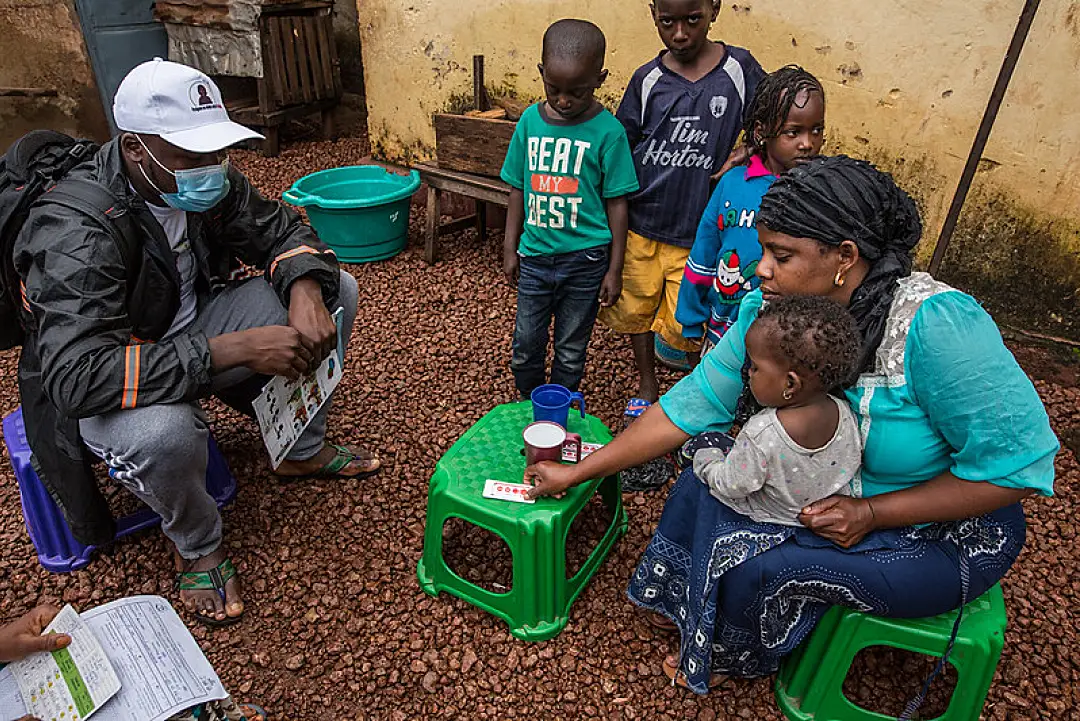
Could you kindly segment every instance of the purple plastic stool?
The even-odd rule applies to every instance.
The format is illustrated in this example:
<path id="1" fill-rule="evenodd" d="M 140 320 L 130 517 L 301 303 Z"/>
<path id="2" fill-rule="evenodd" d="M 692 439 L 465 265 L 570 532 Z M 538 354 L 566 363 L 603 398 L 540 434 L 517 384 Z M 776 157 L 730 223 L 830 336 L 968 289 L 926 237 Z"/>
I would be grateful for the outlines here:
<path id="1" fill-rule="evenodd" d="M 51 572 L 63 573 L 81 569 L 88 564 L 97 547 L 83 545 L 74 538 L 60 510 L 38 477 L 31 463 L 31 451 L 28 445 L 20 407 L 2 420 L 4 439 L 18 483 L 25 524 L 42 566 Z M 220 507 L 232 501 L 236 497 L 237 483 L 211 435 L 209 439 L 209 456 L 207 470 L 207 489 Z M 160 524 L 161 518 L 147 507 L 117 520 L 116 539 Z"/>

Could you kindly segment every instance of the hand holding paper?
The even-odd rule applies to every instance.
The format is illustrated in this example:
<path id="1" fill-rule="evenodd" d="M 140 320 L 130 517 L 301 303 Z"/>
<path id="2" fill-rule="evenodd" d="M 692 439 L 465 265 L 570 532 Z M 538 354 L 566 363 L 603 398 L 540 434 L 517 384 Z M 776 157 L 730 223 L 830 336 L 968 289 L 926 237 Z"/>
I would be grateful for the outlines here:
<path id="1" fill-rule="evenodd" d="M 44 630 L 60 611 L 57 607 L 42 604 L 15 621 L 0 628 L 0 664 L 19 660 L 36 652 L 49 652 L 63 648 L 71 644 L 71 637 L 65 634 L 56 634 L 42 635 Z"/>

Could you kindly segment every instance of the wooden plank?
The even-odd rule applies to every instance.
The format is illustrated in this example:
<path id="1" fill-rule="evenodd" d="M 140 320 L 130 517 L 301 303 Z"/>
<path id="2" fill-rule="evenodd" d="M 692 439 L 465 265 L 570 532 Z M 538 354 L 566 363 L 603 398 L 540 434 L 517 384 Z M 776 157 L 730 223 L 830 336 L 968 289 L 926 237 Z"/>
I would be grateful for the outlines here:
<path id="1" fill-rule="evenodd" d="M 458 183 L 452 181 L 432 179 L 428 178 L 425 182 L 441 191 L 454 193 L 467 197 L 480 200 L 504 207 L 508 207 L 509 191 L 496 191 Z"/>
<path id="2" fill-rule="evenodd" d="M 297 79 L 301 100 L 306 104 L 312 102 L 314 98 L 310 58 L 310 50 L 307 39 L 307 30 L 306 26 L 311 18 L 302 16 L 293 19 L 297 49 L 298 71 Z"/>
<path id="3" fill-rule="evenodd" d="M 331 53 L 333 42 L 332 17 L 329 13 L 317 17 L 316 27 L 320 62 L 321 80 L 319 84 L 325 91 L 325 97 L 335 97 L 337 93 L 334 77 L 334 65 Z"/>
<path id="4" fill-rule="evenodd" d="M 475 110 L 468 110 L 463 114 L 469 117 L 475 117 L 491 119 L 507 119 L 507 111 L 502 108 L 497 108 L 485 111 Z"/>
<path id="5" fill-rule="evenodd" d="M 263 113 L 269 112 L 275 108 L 274 98 L 277 96 L 280 79 L 279 52 L 279 46 L 273 41 L 274 34 L 271 25 L 274 19 L 263 15 L 260 19 L 260 41 L 263 67 L 262 76 L 257 80 L 259 110 Z"/>
<path id="6" fill-rule="evenodd" d="M 319 45 L 317 27 L 320 20 L 314 16 L 305 17 L 304 27 L 308 52 L 309 72 L 308 81 L 314 99 L 321 99 L 330 96 L 323 88 L 320 56 L 325 50 Z"/>
<path id="7" fill-rule="evenodd" d="M 504 97 L 496 97 L 492 102 L 497 106 L 505 110 L 508 119 L 514 121 L 519 120 L 521 116 L 530 105 L 529 103 L 512 98 Z"/>
<path id="8" fill-rule="evenodd" d="M 490 107 L 487 101 L 485 87 L 484 55 L 473 55 L 473 88 L 474 108 L 481 111 L 488 110 Z"/>
<path id="9" fill-rule="evenodd" d="M 500 173 L 516 124 L 509 121 L 457 115 L 435 114 L 434 119 L 439 167 L 483 175 L 496 176 Z"/>
<path id="10" fill-rule="evenodd" d="M 272 52 L 272 60 L 270 66 L 272 73 L 272 87 L 273 93 L 270 105 L 270 110 L 274 110 L 286 104 L 287 89 L 285 80 L 284 49 L 281 27 L 281 18 L 273 17 L 267 19 L 267 33 L 268 43 Z"/>
<path id="11" fill-rule="evenodd" d="M 435 260 L 437 238 L 439 230 L 440 215 L 439 200 L 440 191 L 433 186 L 429 186 L 427 200 L 427 221 L 424 256 L 425 261 L 430 265 L 434 264 Z"/>
<path id="12" fill-rule="evenodd" d="M 302 104 L 289 106 L 263 114 L 256 108 L 237 108 L 235 114 L 230 111 L 230 118 L 241 124 L 265 127 L 280 125 L 291 120 L 309 116 L 319 112 L 333 108 L 339 101 L 335 98 L 314 101 L 309 105 Z"/>
<path id="13" fill-rule="evenodd" d="M 337 51 L 337 45 L 334 39 L 332 23 L 332 15 L 328 12 L 326 18 L 326 24 L 329 41 L 326 46 L 329 51 L 330 64 L 332 69 L 335 93 L 335 97 L 340 98 L 343 94 L 343 87 L 341 79 L 339 61 Z"/>
<path id="14" fill-rule="evenodd" d="M 465 186 L 497 193 L 509 194 L 511 187 L 499 178 L 485 176 L 446 169 L 431 163 L 419 162 L 413 166 L 425 179 L 439 182 L 453 183 L 459 186 Z"/>
<path id="15" fill-rule="evenodd" d="M 296 61 L 293 17 L 281 17 L 279 25 L 283 51 L 284 82 L 285 90 L 283 97 L 283 104 L 294 104 L 298 102 L 299 95 L 296 83 L 297 65 Z"/>

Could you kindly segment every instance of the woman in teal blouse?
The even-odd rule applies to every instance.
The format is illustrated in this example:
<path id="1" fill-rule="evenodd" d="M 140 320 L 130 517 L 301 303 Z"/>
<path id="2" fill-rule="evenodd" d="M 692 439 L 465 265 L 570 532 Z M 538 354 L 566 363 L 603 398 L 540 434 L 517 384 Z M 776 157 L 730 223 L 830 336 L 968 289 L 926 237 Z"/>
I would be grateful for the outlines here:
<path id="1" fill-rule="evenodd" d="M 657 530 L 630 584 L 631 600 L 668 618 L 681 633 L 681 655 L 665 659 L 665 669 L 697 692 L 706 692 L 713 674 L 745 677 L 771 673 L 811 630 L 830 605 L 841 604 L 879 615 L 918 617 L 945 612 L 984 592 L 1004 575 L 1024 545 L 1025 527 L 1020 500 L 1034 493 L 1052 495 L 1057 440 L 1036 391 L 1005 346 L 991 318 L 974 299 L 922 273 L 911 273 L 911 253 L 922 233 L 915 204 L 891 179 L 867 163 L 838 156 L 818 159 L 781 176 L 764 197 L 757 222 L 764 255 L 758 269 L 762 288 L 744 298 L 737 323 L 697 367 L 613 442 L 578 465 L 539 464 L 526 471 L 536 484 L 532 495 L 544 495 L 639 464 L 687 444 L 682 455 L 703 444 L 725 445 L 724 433 L 757 409 L 744 386 L 745 332 L 765 301 L 783 295 L 823 295 L 846 305 L 858 321 L 864 342 L 861 375 L 844 393 L 860 423 L 864 450 L 863 468 L 845 495 L 827 498 L 803 509 L 801 529 L 753 522 L 717 502 L 688 467 L 671 491 Z"/>

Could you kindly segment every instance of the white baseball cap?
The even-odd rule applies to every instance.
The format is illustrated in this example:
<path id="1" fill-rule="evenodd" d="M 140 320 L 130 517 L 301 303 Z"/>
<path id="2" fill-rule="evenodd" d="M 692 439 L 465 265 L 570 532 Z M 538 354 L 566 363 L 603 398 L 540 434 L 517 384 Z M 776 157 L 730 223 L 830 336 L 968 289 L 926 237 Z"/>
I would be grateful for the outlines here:
<path id="1" fill-rule="evenodd" d="M 164 140 L 187 151 L 198 153 L 216 152 L 244 140 L 264 138 L 260 134 L 229 119 L 217 86 L 206 74 L 185 65 L 156 58 L 132 69 L 121 83 L 114 98 L 113 111 L 116 126 L 122 131 L 159 136 Z"/>

